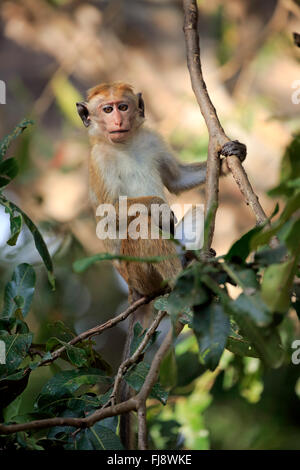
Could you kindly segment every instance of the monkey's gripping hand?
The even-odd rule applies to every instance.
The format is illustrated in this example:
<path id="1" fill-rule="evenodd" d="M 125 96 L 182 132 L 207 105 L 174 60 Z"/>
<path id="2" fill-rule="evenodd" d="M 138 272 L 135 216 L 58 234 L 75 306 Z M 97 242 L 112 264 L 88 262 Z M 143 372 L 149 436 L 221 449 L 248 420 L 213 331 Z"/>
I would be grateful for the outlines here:
<path id="1" fill-rule="evenodd" d="M 234 140 L 236 141 L 230 141 L 223 145 L 223 146 L 220 152 L 220 155 L 227 157 L 233 155 L 237 156 L 242 163 L 245 159 L 247 154 L 247 149 L 245 144 L 238 142 L 240 141 Z M 227 174 L 229 170 L 227 165 L 226 158 L 221 159 L 221 173 L 223 174 Z"/>
<path id="2" fill-rule="evenodd" d="M 171 209 L 169 209 L 169 213 L 166 213 L 167 217 L 163 217 L 161 213 L 159 215 L 159 219 L 157 222 L 159 229 L 163 232 L 170 233 L 174 238 L 175 230 L 175 226 L 177 222 L 177 219 L 174 213 Z"/>

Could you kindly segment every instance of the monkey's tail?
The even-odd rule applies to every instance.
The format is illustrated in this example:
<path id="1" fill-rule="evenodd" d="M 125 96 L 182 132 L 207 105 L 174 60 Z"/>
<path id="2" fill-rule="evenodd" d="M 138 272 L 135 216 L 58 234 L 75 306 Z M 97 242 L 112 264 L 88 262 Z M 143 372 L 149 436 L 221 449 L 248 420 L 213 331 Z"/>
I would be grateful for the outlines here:
<path id="1" fill-rule="evenodd" d="M 129 322 L 129 327 L 123 352 L 122 361 L 123 362 L 131 356 L 130 349 L 134 334 L 134 327 L 137 322 L 140 322 L 143 328 L 148 328 L 152 314 L 152 304 L 151 304 L 143 305 L 130 315 Z M 127 450 L 133 450 L 136 448 L 135 417 L 133 411 L 120 415 L 120 438 L 123 445 Z M 134 393 L 123 378 L 120 389 L 119 402 L 123 402 L 129 399 Z M 134 300 L 138 300 L 138 296 L 135 296 Z"/>

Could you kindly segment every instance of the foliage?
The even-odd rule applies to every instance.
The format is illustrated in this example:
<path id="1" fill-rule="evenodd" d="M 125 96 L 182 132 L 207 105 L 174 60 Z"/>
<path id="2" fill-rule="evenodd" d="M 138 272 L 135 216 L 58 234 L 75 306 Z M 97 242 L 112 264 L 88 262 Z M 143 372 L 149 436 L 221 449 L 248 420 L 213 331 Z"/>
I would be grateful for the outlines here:
<path id="1" fill-rule="evenodd" d="M 260 400 L 262 370 L 276 369 L 290 362 L 289 338 L 293 336 L 295 326 L 289 313 L 295 308 L 299 317 L 300 294 L 297 273 L 300 255 L 299 234 L 299 217 L 300 195 L 296 177 L 293 184 L 289 184 L 291 173 L 284 169 L 279 191 L 288 199 L 278 218 L 269 225 L 253 228 L 234 243 L 226 255 L 204 262 L 194 261 L 179 274 L 171 293 L 155 300 L 155 307 L 168 313 L 173 324 L 180 320 L 186 324 L 182 338 L 165 359 L 161 367 L 160 382 L 155 383 L 150 396 L 151 402 L 148 411 L 152 445 L 158 448 L 176 448 L 205 449 L 210 446 L 202 415 L 209 406 L 212 399 L 208 391 L 219 374 L 223 374 L 225 390 L 239 383 L 241 396 L 254 403 Z M 110 367 L 95 350 L 93 341 L 83 340 L 75 345 L 68 344 L 76 334 L 61 322 L 58 336 L 48 338 L 46 344 L 38 345 L 34 344 L 34 335 L 26 321 L 36 288 L 35 271 L 31 265 L 24 263 L 17 266 L 4 291 L 3 309 L 0 315 L 0 340 L 5 346 L 5 363 L 0 365 L 0 387 L 1 421 L 6 424 L 53 417 L 86 417 L 108 402 L 114 382 Z M 4 449 L 73 449 L 86 450 L 123 449 L 118 434 L 118 417 L 104 419 L 87 429 L 78 430 L 69 426 L 54 427 L 50 430 L 21 432 L 0 438 L 0 447 Z M 53 284 L 53 266 L 46 245 L 37 228 L 27 215 L 1 193 L 0 201 L 10 215 L 11 233 L 8 244 L 15 245 L 23 223 L 28 226 Z M 41 388 L 32 410 L 25 415 L 20 414 L 20 403 L 30 375 L 43 365 L 55 372 Z M 150 368 L 148 354 L 127 370 L 124 379 L 136 391 L 140 391 Z M 17 164 L 10 158 L 2 161 L 0 180 L 2 189 L 17 175 Z M 0 151 L 2 160 L 10 143 L 30 122 L 25 121 L 0 143 Z M 114 258 L 109 254 L 78 261 L 74 266 L 81 272 L 95 262 Z M 136 350 L 145 334 L 137 323 L 130 353 Z M 61 365 L 54 368 L 50 365 L 53 359 L 52 353 L 62 346 L 66 348 L 59 360 Z M 297 142 L 298 136 L 288 151 L 289 165 L 294 168 Z M 160 334 L 153 336 L 152 345 L 158 342 Z M 230 295 L 234 285 L 236 296 Z"/>

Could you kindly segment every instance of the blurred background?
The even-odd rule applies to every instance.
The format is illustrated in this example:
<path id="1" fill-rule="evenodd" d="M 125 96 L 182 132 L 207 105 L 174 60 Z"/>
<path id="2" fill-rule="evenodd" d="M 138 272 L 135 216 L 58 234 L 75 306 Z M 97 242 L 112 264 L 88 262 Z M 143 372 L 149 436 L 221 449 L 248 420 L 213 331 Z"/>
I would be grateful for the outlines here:
<path id="1" fill-rule="evenodd" d="M 89 148 L 86 132 L 76 112 L 75 102 L 85 98 L 86 89 L 104 81 L 120 80 L 131 83 L 136 91 L 143 91 L 148 125 L 161 132 L 183 161 L 205 160 L 208 140 L 207 131 L 191 88 L 186 63 L 181 0 L 38 0 L 2 1 L 0 5 L 0 79 L 6 83 L 6 105 L 0 105 L 0 139 L 26 116 L 36 122 L 9 151 L 18 158 L 22 172 L 6 192 L 41 228 L 54 258 L 57 289 L 52 293 L 29 235 L 24 229 L 16 247 L 8 247 L 9 219 L 1 208 L 0 213 L 0 255 L 1 289 L 10 277 L 15 266 L 22 262 L 35 263 L 38 274 L 38 286 L 29 322 L 37 344 L 57 334 L 57 321 L 63 321 L 78 333 L 104 321 L 124 309 L 127 304 L 127 288 L 108 263 L 96 264 L 81 276 L 72 272 L 74 260 L 102 251 L 95 232 L 96 223 L 87 198 L 87 159 Z M 300 126 L 299 105 L 292 103 L 293 84 L 300 79 L 299 65 L 300 51 L 293 43 L 292 33 L 300 30 L 300 2 L 289 0 L 212 0 L 199 2 L 202 65 L 209 92 L 227 135 L 247 144 L 248 152 L 245 168 L 267 214 L 271 215 L 276 202 L 265 193 L 277 183 L 281 159 L 285 149 Z M 296 366 L 264 373 L 257 359 L 238 359 L 226 352 L 222 366 L 213 373 L 207 371 L 195 382 L 181 388 L 182 396 L 162 410 L 154 405 L 149 411 L 156 447 L 180 446 L 180 435 L 185 437 L 185 447 L 191 449 L 300 448 L 299 407 L 300 385 Z M 220 199 L 213 248 L 222 255 L 238 237 L 254 225 L 255 220 L 229 175 L 220 182 Z M 97 349 L 115 368 L 119 362 L 127 328 L 126 323 L 96 339 Z M 41 386 L 52 372 L 50 368 L 32 374 L 23 411 L 30 408 Z M 196 189 L 176 198 L 170 195 L 170 202 L 204 203 L 203 189 Z M 164 442 L 163 419 L 174 431 L 174 442 Z M 193 338 L 188 337 L 182 348 L 194 348 Z"/>

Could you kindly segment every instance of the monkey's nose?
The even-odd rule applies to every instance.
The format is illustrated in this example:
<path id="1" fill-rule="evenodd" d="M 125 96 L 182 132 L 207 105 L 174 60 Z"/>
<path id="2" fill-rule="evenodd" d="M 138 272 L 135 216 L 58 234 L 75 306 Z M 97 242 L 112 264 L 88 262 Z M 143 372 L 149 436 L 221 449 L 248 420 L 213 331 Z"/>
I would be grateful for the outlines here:
<path id="1" fill-rule="evenodd" d="M 122 119 L 121 113 L 117 112 L 116 112 L 114 116 L 114 122 L 116 126 L 121 127 L 122 125 L 123 120 Z"/>

